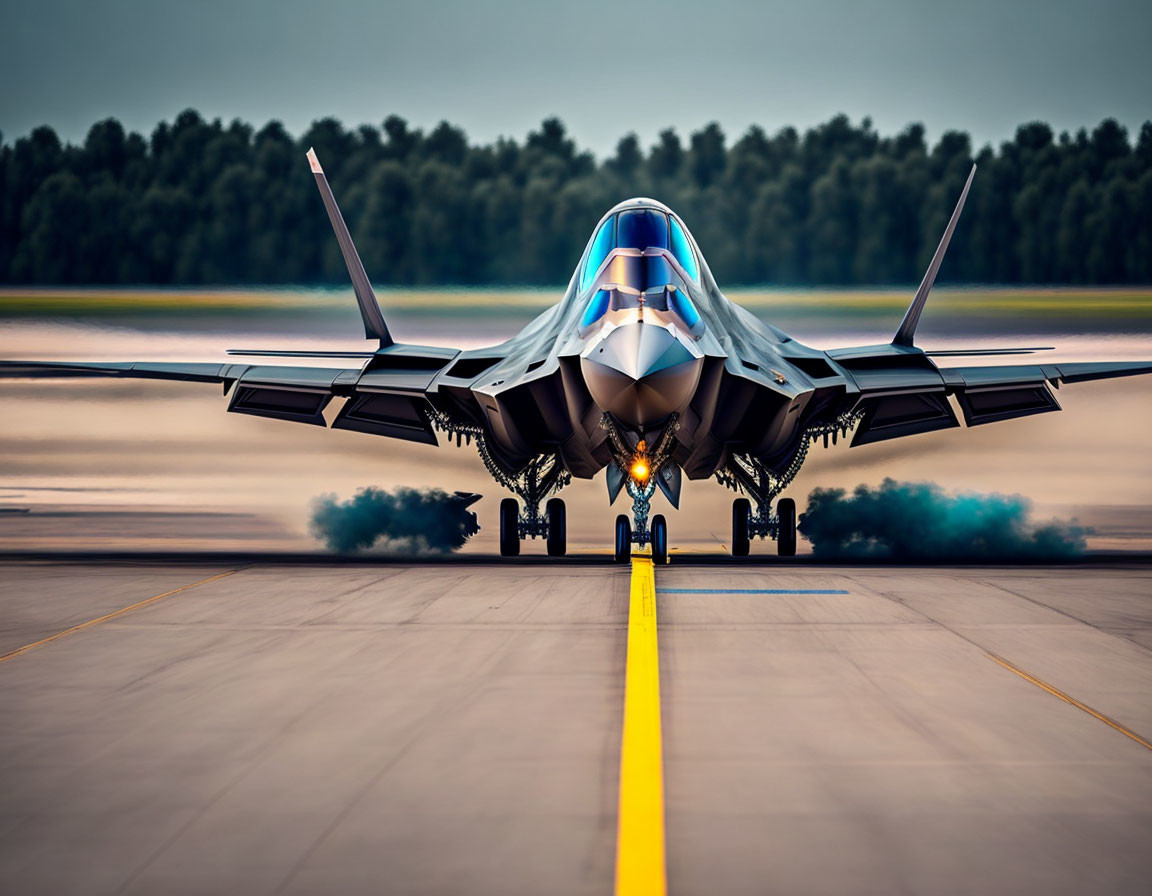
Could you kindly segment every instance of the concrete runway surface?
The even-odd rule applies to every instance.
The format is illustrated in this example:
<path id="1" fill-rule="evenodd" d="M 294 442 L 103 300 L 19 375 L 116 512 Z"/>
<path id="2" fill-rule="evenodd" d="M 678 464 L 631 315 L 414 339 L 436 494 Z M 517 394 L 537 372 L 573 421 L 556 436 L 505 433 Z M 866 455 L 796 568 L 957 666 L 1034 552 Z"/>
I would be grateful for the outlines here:
<path id="1" fill-rule="evenodd" d="M 327 565 L 6 562 L 0 570 L 0 893 L 380 893 L 605 894 L 613 890 L 629 610 L 630 570 L 609 565 L 472 563 Z M 668 892 L 675 894 L 1148 893 L 1152 861 L 1152 563 L 1048 568 L 910 568 L 711 564 L 680 561 L 655 570 Z"/>

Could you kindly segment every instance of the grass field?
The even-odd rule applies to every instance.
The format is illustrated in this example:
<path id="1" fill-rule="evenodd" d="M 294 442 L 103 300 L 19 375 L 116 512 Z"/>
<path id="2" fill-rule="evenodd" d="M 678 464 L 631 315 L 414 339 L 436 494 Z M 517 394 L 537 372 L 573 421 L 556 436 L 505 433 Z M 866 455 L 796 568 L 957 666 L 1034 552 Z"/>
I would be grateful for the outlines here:
<path id="1" fill-rule="evenodd" d="M 288 311 L 324 312 L 347 309 L 351 289 L 314 288 L 234 289 L 9 288 L 0 290 L 0 316 L 40 317 L 89 316 L 172 312 L 218 314 L 231 312 Z M 1128 288 L 1030 288 L 968 287 L 934 289 L 931 306 L 937 313 L 1040 313 L 1067 316 L 1141 318 L 1152 317 L 1152 287 Z M 380 289 L 379 298 L 388 309 L 427 314 L 471 312 L 498 313 L 529 313 L 547 308 L 561 296 L 564 287 L 550 288 L 492 288 Z M 906 307 L 914 288 L 892 288 L 859 290 L 738 288 L 725 293 L 735 301 L 755 311 L 787 310 L 821 314 L 871 315 L 896 313 Z"/>

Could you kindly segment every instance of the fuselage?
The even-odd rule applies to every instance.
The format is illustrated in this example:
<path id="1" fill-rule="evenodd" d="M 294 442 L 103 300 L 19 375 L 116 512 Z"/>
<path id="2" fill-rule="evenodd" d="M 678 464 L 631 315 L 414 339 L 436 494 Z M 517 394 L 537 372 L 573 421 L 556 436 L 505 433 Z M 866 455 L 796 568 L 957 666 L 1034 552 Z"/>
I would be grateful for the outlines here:
<path id="1" fill-rule="evenodd" d="M 815 398 L 827 398 L 789 358 L 811 359 L 815 378 L 839 376 L 826 356 L 790 339 L 724 297 L 688 227 L 670 208 L 652 199 L 637 198 L 615 205 L 596 225 L 562 299 L 510 341 L 492 349 L 466 352 L 436 383 L 438 393 L 470 408 L 489 433 L 494 456 L 503 468 L 513 472 L 538 455 L 555 452 L 572 475 L 587 479 L 608 465 L 625 462 L 607 430 L 614 430 L 631 451 L 642 443 L 651 445 L 669 425 L 675 428 L 674 452 L 668 463 L 691 478 L 707 478 L 723 467 L 730 451 L 746 451 L 774 465 L 786 465 Z"/>

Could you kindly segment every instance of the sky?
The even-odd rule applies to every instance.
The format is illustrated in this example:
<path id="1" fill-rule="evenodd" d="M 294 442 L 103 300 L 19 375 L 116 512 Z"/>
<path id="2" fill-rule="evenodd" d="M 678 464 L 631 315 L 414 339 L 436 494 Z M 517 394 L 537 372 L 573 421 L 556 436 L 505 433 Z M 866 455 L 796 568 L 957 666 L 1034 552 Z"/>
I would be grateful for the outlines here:
<path id="1" fill-rule="evenodd" d="M 787 124 L 804 128 L 843 112 L 856 121 L 868 115 L 882 134 L 895 133 L 911 122 L 922 122 L 933 139 L 946 129 L 967 130 L 978 145 L 1010 138 L 1021 122 L 1043 119 L 1059 130 L 1090 127 L 1113 116 L 1135 134 L 1152 113 L 1152 68 L 1147 59 L 1152 13 L 1149 0 L 969 0 L 947 4 L 933 0 L 664 0 L 658 3 L 528 0 L 230 0 L 3 0 L 0 33 L 0 133 L 9 141 L 47 123 L 69 141 L 80 141 L 92 123 L 112 115 L 143 133 L 191 106 L 210 118 L 240 118 L 258 126 L 277 118 L 296 134 L 317 118 L 334 116 L 350 126 L 379 122 L 394 112 L 425 129 L 447 119 L 483 143 L 504 135 L 521 139 L 545 117 L 561 116 L 580 145 L 604 156 L 629 131 L 648 144 L 669 125 L 685 135 L 715 120 L 734 138 L 756 123 L 771 132 Z"/>

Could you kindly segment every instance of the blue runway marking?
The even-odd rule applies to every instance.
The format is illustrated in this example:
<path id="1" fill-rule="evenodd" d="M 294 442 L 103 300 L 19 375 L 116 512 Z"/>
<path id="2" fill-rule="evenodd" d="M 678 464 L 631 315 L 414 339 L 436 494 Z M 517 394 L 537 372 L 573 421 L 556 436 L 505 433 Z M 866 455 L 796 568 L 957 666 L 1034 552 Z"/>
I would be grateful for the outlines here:
<path id="1" fill-rule="evenodd" d="M 832 589 L 734 589 L 712 588 L 656 588 L 656 594 L 771 594 L 775 595 L 786 594 L 848 594 L 848 590 Z"/>

